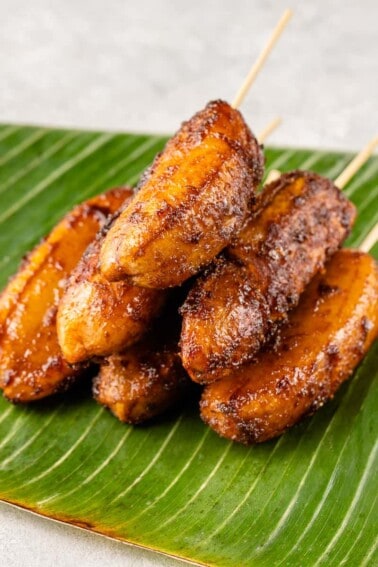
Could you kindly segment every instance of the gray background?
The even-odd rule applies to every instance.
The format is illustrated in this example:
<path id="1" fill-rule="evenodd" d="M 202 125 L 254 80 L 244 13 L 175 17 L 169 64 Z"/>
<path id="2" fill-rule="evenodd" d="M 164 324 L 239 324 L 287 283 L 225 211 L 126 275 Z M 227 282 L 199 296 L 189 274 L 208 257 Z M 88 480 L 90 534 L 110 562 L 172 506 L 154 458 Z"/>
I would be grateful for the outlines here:
<path id="1" fill-rule="evenodd" d="M 102 1 L 96 0 L 34 1 L 0 0 L 0 121 L 114 130 L 127 130 L 169 133 L 210 99 L 221 97 L 230 100 L 287 3 L 280 0 L 170 0 Z M 303 1 L 293 0 L 289 5 L 295 9 L 295 16 L 243 105 L 243 112 L 256 133 L 277 114 L 284 118 L 284 124 L 272 137 L 272 143 L 313 147 L 357 150 L 378 132 L 376 115 L 378 96 L 378 2 L 374 0 L 325 0 Z M 1 564 L 7 567 L 26 565 L 30 567 L 97 566 L 124 566 L 177 565 L 181 563 L 46 520 L 0 503 L 0 534 Z"/>

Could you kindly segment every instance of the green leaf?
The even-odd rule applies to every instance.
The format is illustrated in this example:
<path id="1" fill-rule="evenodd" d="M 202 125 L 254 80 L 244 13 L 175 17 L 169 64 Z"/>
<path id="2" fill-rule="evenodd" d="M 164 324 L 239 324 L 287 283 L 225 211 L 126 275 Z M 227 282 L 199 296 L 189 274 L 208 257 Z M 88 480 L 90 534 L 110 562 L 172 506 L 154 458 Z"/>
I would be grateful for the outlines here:
<path id="1" fill-rule="evenodd" d="M 260 446 L 247 448 L 221 439 L 200 422 L 196 403 L 142 427 L 130 427 L 121 424 L 89 397 L 89 384 L 69 395 L 28 406 L 13 406 L 0 399 L 0 498 L 53 518 L 196 562 L 214 565 L 294 566 L 303 565 L 377 565 L 374 514 L 374 505 L 378 493 L 377 476 L 376 416 L 378 351 L 375 346 L 370 352 L 354 376 L 322 410 L 277 440 Z M 0 131 L 0 247 L 1 285 L 15 271 L 22 256 L 76 203 L 111 186 L 134 183 L 166 141 L 164 137 L 129 134 L 109 134 L 2 125 Z M 377 221 L 378 161 L 377 157 L 370 160 L 345 190 L 357 206 L 360 214 L 348 245 L 358 245 Z M 346 154 L 292 149 L 267 148 L 267 166 L 285 171 L 296 168 L 308 168 L 335 178 L 352 156 Z"/>

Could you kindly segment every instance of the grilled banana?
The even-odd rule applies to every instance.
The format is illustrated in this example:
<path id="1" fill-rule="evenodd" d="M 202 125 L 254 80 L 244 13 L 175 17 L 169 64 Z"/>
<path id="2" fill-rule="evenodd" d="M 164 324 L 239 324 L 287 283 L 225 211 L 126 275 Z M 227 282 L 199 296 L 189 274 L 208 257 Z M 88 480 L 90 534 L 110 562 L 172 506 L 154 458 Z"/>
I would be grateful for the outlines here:
<path id="1" fill-rule="evenodd" d="M 205 388 L 201 403 L 201 413 L 203 420 L 222 436 L 245 444 L 262 442 L 277 436 L 296 423 L 304 416 L 314 412 L 333 396 L 343 381 L 347 379 L 364 356 L 378 333 L 378 267 L 373 258 L 362 252 L 345 249 L 336 252 L 327 265 L 325 273 L 316 276 L 305 291 L 298 306 L 290 314 L 288 323 L 281 328 L 275 348 L 258 353 L 255 361 L 235 371 L 232 376 L 209 385 Z"/>
<path id="2" fill-rule="evenodd" d="M 196 282 L 183 307 L 183 322 L 181 338 L 181 353 L 184 366 L 194 381 L 208 383 L 234 373 L 236 367 L 251 360 L 266 341 L 276 332 L 278 325 L 285 321 L 289 310 L 298 303 L 300 295 L 316 272 L 320 270 L 329 256 L 336 251 L 348 234 L 355 217 L 355 208 L 332 182 L 316 174 L 297 171 L 282 176 L 264 189 L 248 222 L 233 243 L 227 248 L 224 256 Z"/>
<path id="3" fill-rule="evenodd" d="M 127 281 L 117 282 L 110 282 L 104 278 L 98 267 L 99 252 L 105 235 L 108 229 L 108 225 L 95 241 L 91 243 L 69 279 L 65 292 L 59 304 L 57 324 L 59 343 L 66 360 L 72 364 L 98 356 L 107 356 L 121 351 L 138 340 L 149 328 L 152 321 L 159 313 L 165 301 L 167 292 L 134 286 Z"/>
<path id="4" fill-rule="evenodd" d="M 136 285 L 155 288 L 165 288 L 179 285 L 211 260 L 229 243 L 232 236 L 240 230 L 247 216 L 257 186 L 261 179 L 263 170 L 263 157 L 260 147 L 238 111 L 221 101 L 208 103 L 206 108 L 184 124 L 177 134 L 170 140 L 162 154 L 158 156 L 149 172 L 143 177 L 136 197 L 125 209 L 111 228 L 103 244 L 100 257 L 101 269 L 105 277 L 112 281 L 128 278 Z"/>
<path id="5" fill-rule="evenodd" d="M 8 399 L 17 402 L 26 402 L 39 399 L 52 394 L 64 386 L 79 373 L 80 368 L 76 366 L 70 367 L 63 357 L 58 342 L 56 327 L 56 316 L 59 300 L 62 295 L 66 279 L 99 229 L 105 222 L 108 215 L 114 213 L 132 193 L 130 189 L 115 189 L 105 194 L 85 202 L 75 207 L 27 257 L 0 297 L 0 387 Z"/>
<path id="6" fill-rule="evenodd" d="M 183 398 L 184 394 L 188 393 L 189 380 L 182 366 L 178 351 L 178 345 L 179 325 L 176 317 L 163 318 L 156 322 L 154 330 L 140 342 L 130 347 L 120 354 L 112 355 L 101 365 L 99 375 L 95 380 L 93 389 L 94 395 L 98 402 L 109 408 L 115 416 L 123 422 L 132 423 L 140 423 L 160 414 Z"/>

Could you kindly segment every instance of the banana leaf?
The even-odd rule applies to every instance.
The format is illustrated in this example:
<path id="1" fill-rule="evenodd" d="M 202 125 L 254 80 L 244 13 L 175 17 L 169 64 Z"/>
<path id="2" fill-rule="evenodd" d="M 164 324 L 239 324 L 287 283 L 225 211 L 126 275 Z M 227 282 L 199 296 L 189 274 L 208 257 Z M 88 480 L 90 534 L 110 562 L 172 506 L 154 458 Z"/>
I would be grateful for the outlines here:
<path id="1" fill-rule="evenodd" d="M 90 398 L 90 381 L 85 381 L 70 393 L 27 406 L 13 406 L 0 398 L 0 499 L 51 518 L 200 564 L 224 566 L 374 565 L 378 564 L 375 507 L 378 492 L 377 453 L 378 348 L 373 347 L 354 375 L 330 403 L 277 440 L 249 448 L 221 439 L 199 420 L 197 399 L 146 425 L 133 427 L 121 424 Z M 167 138 L 149 135 L 74 131 L 10 125 L 0 125 L 0 261 L 1 287 L 16 269 L 23 255 L 75 204 L 114 185 L 135 184 L 144 169 L 163 146 Z M 378 157 L 371 158 L 345 190 L 359 210 L 359 217 L 347 245 L 357 246 L 378 220 Z M 267 167 L 286 171 L 296 168 L 311 169 L 335 179 L 352 155 L 318 150 L 267 148 Z"/>

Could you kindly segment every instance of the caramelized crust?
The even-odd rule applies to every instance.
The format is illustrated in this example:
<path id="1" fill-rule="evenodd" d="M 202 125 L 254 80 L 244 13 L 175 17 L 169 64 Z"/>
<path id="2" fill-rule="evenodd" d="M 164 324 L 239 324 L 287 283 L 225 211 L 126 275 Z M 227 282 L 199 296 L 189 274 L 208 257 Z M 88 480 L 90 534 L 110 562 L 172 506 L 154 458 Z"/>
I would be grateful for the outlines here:
<path id="1" fill-rule="evenodd" d="M 60 302 L 58 311 L 57 324 L 59 343 L 66 360 L 71 363 L 83 361 L 95 356 L 107 356 L 121 351 L 141 338 L 149 328 L 154 317 L 158 315 L 166 298 L 166 292 L 162 290 L 154 290 L 135 286 L 126 281 L 112 283 L 105 279 L 98 268 L 99 253 L 107 228 L 95 241 L 91 243 L 69 279 L 68 285 Z"/>
<path id="2" fill-rule="evenodd" d="M 245 268 L 221 257 L 208 272 L 194 284 L 182 309 L 183 319 L 181 338 L 181 354 L 184 366 L 194 381 L 205 383 L 213 381 L 220 376 L 233 372 L 233 366 L 241 365 L 239 357 L 248 344 L 249 350 L 256 352 L 265 339 L 264 333 L 269 314 L 267 302 L 255 281 L 251 281 L 250 272 Z M 251 336 L 251 328 L 255 331 Z"/>
<path id="3" fill-rule="evenodd" d="M 105 277 L 112 281 L 130 278 L 134 284 L 154 288 L 164 288 L 179 285 L 211 260 L 229 243 L 232 236 L 240 230 L 247 216 L 256 186 L 261 180 L 263 169 L 263 157 L 260 147 L 238 111 L 221 101 L 208 103 L 205 109 L 189 120 L 169 142 L 161 155 L 157 157 L 149 173 L 143 177 L 136 197 L 122 213 L 109 232 L 102 247 L 100 259 L 101 269 Z"/>
<path id="4" fill-rule="evenodd" d="M 282 176 L 264 189 L 248 222 L 239 235 L 226 250 L 225 257 L 196 282 L 183 307 L 183 323 L 181 339 L 182 363 L 194 381 L 208 383 L 232 374 L 236 367 L 252 359 L 255 354 L 285 320 L 290 309 L 298 303 L 300 295 L 316 272 L 322 268 L 328 257 L 336 251 L 348 234 L 355 217 L 355 208 L 332 182 L 316 174 L 297 171 Z"/>
<path id="5" fill-rule="evenodd" d="M 140 423 L 159 415 L 179 401 L 188 390 L 188 378 L 182 366 L 178 351 L 177 340 L 157 338 L 158 332 L 156 331 L 140 342 L 128 348 L 124 353 L 112 355 L 101 365 L 99 374 L 94 383 L 94 396 L 98 402 L 109 408 L 112 413 L 121 421 L 129 423 Z"/>
<path id="6" fill-rule="evenodd" d="M 313 413 L 335 394 L 341 383 L 347 379 L 364 356 L 378 333 L 378 268 L 376 262 L 368 255 L 357 251 L 341 250 L 336 253 L 327 265 L 325 273 L 317 275 L 305 291 L 296 309 L 290 314 L 288 323 L 282 327 L 275 348 L 259 353 L 255 362 L 240 368 L 230 377 L 205 387 L 201 403 L 201 413 L 203 420 L 222 436 L 245 444 L 262 442 L 281 434 L 307 414 Z"/>
<path id="7" fill-rule="evenodd" d="M 0 297 L 0 387 L 9 401 L 26 402 L 39 399 L 54 393 L 80 372 L 78 367 L 70 367 L 63 358 L 58 343 L 56 328 L 56 316 L 59 300 L 62 295 L 66 278 L 77 263 L 88 245 L 92 241 L 109 214 L 113 214 L 132 193 L 130 189 L 115 189 L 75 207 L 25 259 L 18 272 L 9 283 Z"/>

